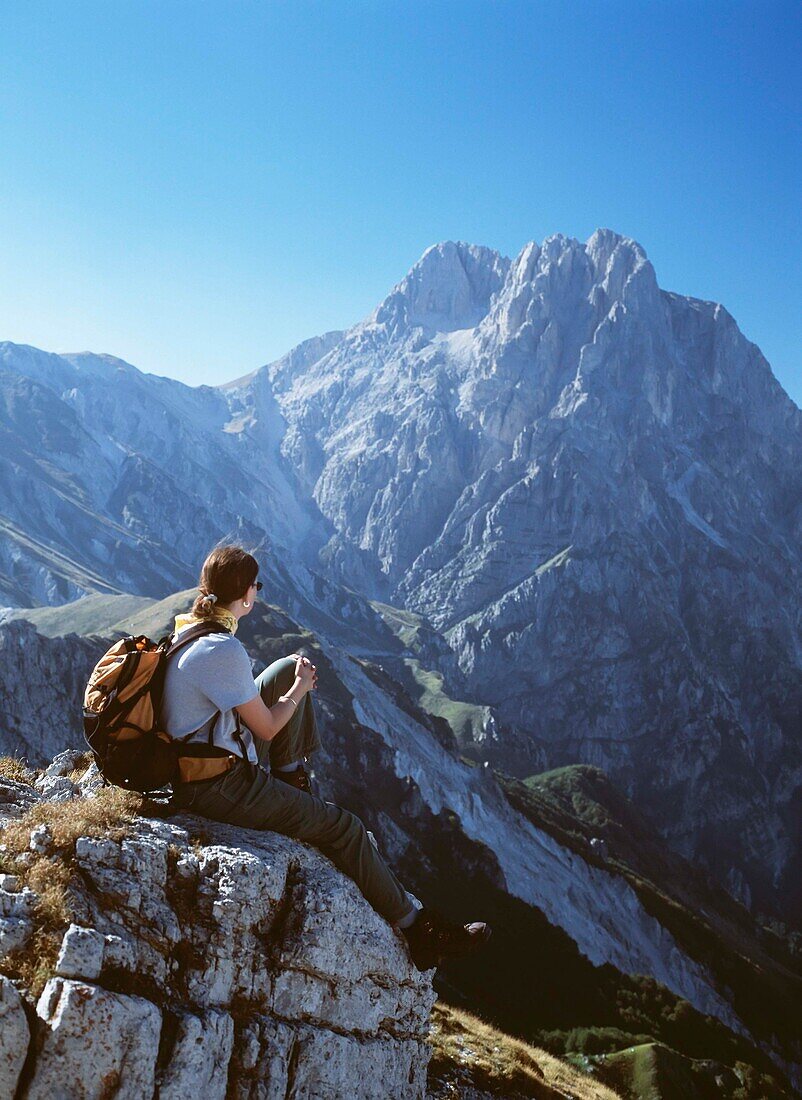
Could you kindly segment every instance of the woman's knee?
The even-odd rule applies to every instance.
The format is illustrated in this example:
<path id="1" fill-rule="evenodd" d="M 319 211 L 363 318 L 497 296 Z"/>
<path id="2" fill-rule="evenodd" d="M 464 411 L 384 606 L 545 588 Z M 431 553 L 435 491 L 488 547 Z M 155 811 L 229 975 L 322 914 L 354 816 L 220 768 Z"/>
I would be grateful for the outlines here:
<path id="1" fill-rule="evenodd" d="M 295 675 L 296 659 L 288 656 L 275 660 L 257 677 L 255 682 L 262 697 L 267 702 L 274 686 L 278 689 L 279 695 L 289 689 L 295 681 Z"/>

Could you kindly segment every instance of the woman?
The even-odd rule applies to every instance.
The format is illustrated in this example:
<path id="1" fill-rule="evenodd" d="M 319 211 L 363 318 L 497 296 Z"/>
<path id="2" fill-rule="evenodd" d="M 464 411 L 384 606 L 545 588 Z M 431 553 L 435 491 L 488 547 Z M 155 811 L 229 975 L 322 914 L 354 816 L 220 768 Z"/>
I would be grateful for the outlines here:
<path id="1" fill-rule="evenodd" d="M 342 871 L 353 879 L 373 908 L 405 934 L 414 964 L 421 970 L 436 967 L 444 958 L 469 954 L 487 941 L 491 931 L 484 922 L 456 925 L 434 911 L 417 907 L 382 859 L 358 816 L 313 794 L 304 763 L 320 746 L 311 695 L 317 686 L 316 666 L 296 653 L 272 662 L 254 682 L 248 651 L 235 636 L 240 619 L 251 612 L 260 585 L 256 559 L 241 547 L 225 544 L 210 551 L 200 572 L 199 593 L 189 614 L 176 616 L 176 632 L 196 623 L 210 620 L 220 624 L 220 631 L 204 635 L 180 650 L 167 666 L 161 716 L 164 727 L 173 737 L 208 742 L 211 731 L 212 741 L 238 758 L 231 769 L 212 779 L 176 783 L 175 802 L 181 809 L 242 827 L 274 831 L 316 845 Z"/>

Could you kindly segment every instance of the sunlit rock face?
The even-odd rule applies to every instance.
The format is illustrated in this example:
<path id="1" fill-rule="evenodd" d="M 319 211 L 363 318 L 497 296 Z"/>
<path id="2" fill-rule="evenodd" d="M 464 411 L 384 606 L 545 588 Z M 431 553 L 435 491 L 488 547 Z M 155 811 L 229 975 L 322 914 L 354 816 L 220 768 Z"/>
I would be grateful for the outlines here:
<path id="1" fill-rule="evenodd" d="M 67 901 L 72 917 L 55 958 L 40 961 L 50 970 L 38 998 L 0 974 L 0 1090 L 4 1097 L 102 1096 L 113 1086 L 116 1096 L 187 1098 L 339 1096 L 421 1099 L 425 1093 L 433 971 L 421 974 L 411 963 L 404 939 L 371 908 L 352 881 L 314 849 L 274 833 L 245 830 L 181 814 L 170 821 L 136 817 L 122 838 L 80 835 L 68 853 L 52 854 L 47 825 L 40 826 L 35 849 L 45 857 L 66 858 L 74 870 Z M 76 783 L 61 775 L 79 754 L 66 751 L 46 769 L 73 789 L 59 792 L 6 781 L 0 794 L 0 829 L 35 801 L 71 800 L 76 817 L 98 786 L 94 766 Z M 40 918 L 35 892 L 7 873 L 0 883 L 0 959 L 6 966 L 8 950 L 33 949 Z"/>
<path id="2" fill-rule="evenodd" d="M 526 245 L 514 260 L 457 242 L 431 248 L 381 305 L 316 362 L 297 371 L 282 363 L 269 369 L 288 428 L 281 448 L 308 472 L 316 504 L 336 529 L 319 556 L 334 577 L 358 577 L 369 592 L 426 615 L 451 644 L 470 692 L 494 708 L 498 733 L 468 749 L 523 774 L 577 760 L 601 766 L 644 808 L 679 851 L 706 862 L 744 901 L 770 905 L 778 893 L 795 912 L 802 757 L 802 414 L 777 383 L 767 362 L 721 305 L 662 291 L 639 243 L 600 229 L 585 243 L 558 235 Z"/>

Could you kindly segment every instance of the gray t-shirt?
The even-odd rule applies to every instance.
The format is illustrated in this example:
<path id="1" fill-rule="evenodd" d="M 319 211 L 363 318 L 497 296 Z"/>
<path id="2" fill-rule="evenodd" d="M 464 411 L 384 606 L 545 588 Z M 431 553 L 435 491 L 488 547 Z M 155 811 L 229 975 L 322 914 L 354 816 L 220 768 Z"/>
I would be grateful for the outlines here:
<path id="1" fill-rule="evenodd" d="M 208 742 L 208 734 L 218 708 L 222 712 L 214 726 L 213 744 L 242 756 L 241 750 L 232 732 L 237 728 L 234 707 L 252 700 L 258 695 L 250 659 L 243 644 L 231 634 L 224 632 L 207 634 L 188 644 L 168 661 L 160 718 L 164 729 L 175 739 L 196 731 L 187 741 Z M 254 764 L 258 762 L 251 732 L 240 718 L 242 740 L 249 758 Z"/>

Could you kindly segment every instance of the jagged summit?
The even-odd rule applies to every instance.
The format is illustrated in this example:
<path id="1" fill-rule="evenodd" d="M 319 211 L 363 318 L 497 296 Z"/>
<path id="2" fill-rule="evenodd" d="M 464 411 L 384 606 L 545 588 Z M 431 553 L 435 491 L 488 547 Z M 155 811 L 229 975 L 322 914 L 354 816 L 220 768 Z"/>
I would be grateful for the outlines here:
<path id="1" fill-rule="evenodd" d="M 377 307 L 367 320 L 369 324 L 385 325 L 390 332 L 397 332 L 399 328 L 416 326 L 446 332 L 475 325 L 486 312 L 491 298 L 502 284 L 510 265 L 509 259 L 493 249 L 449 240 L 430 246 L 404 278 Z"/>
<path id="2" fill-rule="evenodd" d="M 514 260 L 491 248 L 450 239 L 430 246 L 404 277 L 365 320 L 347 331 L 359 343 L 366 330 L 380 328 L 389 339 L 401 338 L 419 328 L 426 337 L 479 327 L 487 320 L 504 334 L 511 336 L 526 319 L 526 300 L 534 296 L 544 300 L 557 293 L 564 298 L 560 283 L 570 282 L 569 292 L 576 291 L 593 306 L 597 322 L 619 300 L 630 308 L 655 309 L 659 294 L 655 272 L 642 246 L 636 240 L 607 228 L 599 228 L 585 241 L 559 233 L 525 243 Z"/>
<path id="3" fill-rule="evenodd" d="M 644 305 L 654 304 L 658 288 L 654 270 L 643 249 L 636 241 L 607 229 L 597 229 L 584 244 L 577 239 L 558 233 L 545 238 L 540 246 L 535 240 L 525 244 L 513 262 L 504 287 L 498 297 L 500 313 L 508 319 L 518 317 L 513 328 L 522 322 L 524 300 L 533 296 L 544 302 L 560 299 L 556 307 L 570 300 L 571 310 L 578 314 L 582 311 L 577 299 L 587 300 L 593 305 L 597 324 L 614 303 L 629 298 L 628 304 L 636 305 L 633 283 L 641 283 L 640 299 Z M 514 308 L 505 309 L 503 302 L 514 303 Z"/>
<path id="4" fill-rule="evenodd" d="M 608 256 L 618 248 L 628 248 L 641 259 L 645 261 L 647 257 L 646 252 L 642 245 L 633 238 L 606 227 L 599 227 L 592 233 L 583 246 L 588 253 L 598 255 L 604 254 Z"/>

